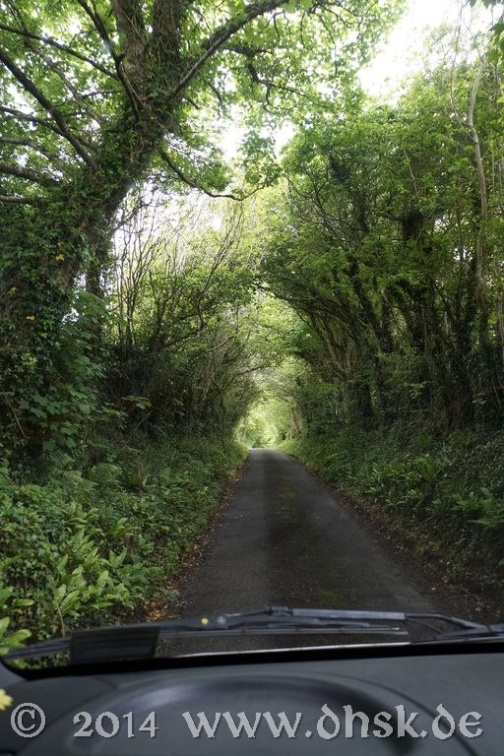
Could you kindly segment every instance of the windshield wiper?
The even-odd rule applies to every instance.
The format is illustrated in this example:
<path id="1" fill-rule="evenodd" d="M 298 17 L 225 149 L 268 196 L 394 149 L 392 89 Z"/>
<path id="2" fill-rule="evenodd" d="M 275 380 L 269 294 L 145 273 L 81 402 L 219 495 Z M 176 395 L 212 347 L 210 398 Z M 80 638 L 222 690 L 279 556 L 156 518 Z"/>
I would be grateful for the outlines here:
<path id="1" fill-rule="evenodd" d="M 502 639 L 504 638 L 504 623 L 497 623 L 499 624 L 479 625 L 474 627 L 456 631 L 439 633 L 434 640 L 437 641 L 461 641 L 465 640 L 469 641 L 473 640 Z"/>
<path id="2" fill-rule="evenodd" d="M 461 618 L 438 614 L 372 611 L 292 608 L 272 606 L 258 611 L 216 614 L 190 619 L 173 619 L 96 629 L 74 631 L 67 637 L 43 641 L 18 649 L 13 649 L 3 657 L 6 661 L 51 656 L 69 652 L 71 664 L 154 658 L 159 641 L 200 636 L 209 637 L 312 634 L 317 635 L 373 635 L 404 636 L 409 634 L 406 625 L 411 622 L 427 627 L 437 640 L 481 635 L 502 626 L 486 626 Z M 463 630 L 445 636 L 432 621 L 455 625 Z"/>
<path id="3" fill-rule="evenodd" d="M 36 658 L 70 652 L 70 664 L 90 663 L 98 661 L 153 658 L 159 641 L 167 639 L 172 640 L 197 636 L 211 637 L 301 634 L 367 634 L 408 635 L 404 627 L 388 623 L 405 621 L 406 615 L 401 612 L 375 612 L 344 610 L 295 609 L 283 607 L 268 607 L 259 611 L 217 614 L 188 619 L 173 619 L 104 628 L 74 631 L 67 637 L 51 639 L 9 651 L 3 658 L 8 660 Z"/>

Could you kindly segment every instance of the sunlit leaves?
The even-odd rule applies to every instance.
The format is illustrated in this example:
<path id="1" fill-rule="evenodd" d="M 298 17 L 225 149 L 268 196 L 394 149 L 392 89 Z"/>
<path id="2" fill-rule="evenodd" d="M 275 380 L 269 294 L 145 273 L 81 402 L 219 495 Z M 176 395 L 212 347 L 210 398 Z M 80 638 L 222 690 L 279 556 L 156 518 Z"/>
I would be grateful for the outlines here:
<path id="1" fill-rule="evenodd" d="M 2 302 L 0 342 L 10 344 L 1 356 L 0 373 L 8 379 L 0 414 L 3 427 L 14 428 L 44 444 L 48 420 L 40 415 L 39 433 L 30 420 L 29 433 L 20 421 L 20 393 L 28 401 L 56 384 L 72 386 L 70 366 L 62 357 L 62 328 L 71 309 L 75 283 L 83 284 L 98 299 L 105 294 L 110 244 L 117 213 L 129 191 L 150 179 L 172 191 L 176 184 L 218 192 L 232 188 L 239 197 L 275 181 L 279 171 L 272 154 L 273 139 L 262 128 L 273 130 L 286 116 L 293 123 L 307 124 L 350 80 L 352 66 L 360 60 L 400 3 L 388 0 L 375 7 L 364 0 L 293 2 L 275 0 L 175 3 L 129 0 L 22 1 L 0 4 L 0 88 L 5 97 L 0 107 L 0 211 L 4 231 L 0 280 Z M 246 133 L 234 182 L 221 157 L 223 127 L 217 116 L 231 113 L 238 107 Z M 28 371 L 22 355 L 35 355 L 38 368 Z M 100 318 L 94 322 L 94 345 L 100 350 Z M 334 71 L 335 45 L 340 62 Z M 65 403 L 67 388 L 57 398 Z"/>
<path id="2" fill-rule="evenodd" d="M 151 19 L 151 7 L 136 8 L 144 30 L 128 34 L 121 3 L 113 7 L 105 0 L 91 5 L 84 0 L 78 3 L 54 3 L 40 0 L 35 4 L 20 4 L 14 12 L 9 4 L 0 9 L 4 66 L 0 76 L 9 99 L 3 102 L 12 110 L 1 113 L 2 130 L 11 141 L 3 144 L 7 156 L 62 180 L 72 174 L 73 162 L 97 156 L 103 151 L 103 140 L 115 119 L 123 119 L 121 129 L 128 127 L 123 115 L 132 108 L 136 118 L 151 100 L 155 110 L 169 112 L 170 92 L 188 92 L 192 106 L 223 109 L 227 103 L 240 102 L 246 106 L 255 120 L 254 103 L 275 114 L 287 112 L 294 118 L 301 105 L 311 102 L 313 108 L 329 97 L 345 74 L 342 68 L 334 71 L 335 45 L 339 46 L 338 58 L 352 58 L 356 45 L 362 50 L 379 33 L 397 2 L 390 0 L 378 11 L 360 0 L 350 0 L 343 6 L 324 1 L 264 2 L 255 6 L 234 0 L 216 5 L 205 2 L 191 5 L 177 20 L 181 28 L 173 30 L 173 42 L 180 45 L 180 52 L 173 51 L 175 65 L 156 70 L 158 61 L 150 56 L 147 46 L 166 36 L 168 32 L 151 25 L 165 23 L 160 17 Z M 4 192 L 10 182 L 13 192 L 27 191 L 27 183 L 3 174 Z M 180 109 L 179 125 L 184 129 L 186 114 Z M 109 144 L 106 149 L 119 149 L 119 144 Z"/>

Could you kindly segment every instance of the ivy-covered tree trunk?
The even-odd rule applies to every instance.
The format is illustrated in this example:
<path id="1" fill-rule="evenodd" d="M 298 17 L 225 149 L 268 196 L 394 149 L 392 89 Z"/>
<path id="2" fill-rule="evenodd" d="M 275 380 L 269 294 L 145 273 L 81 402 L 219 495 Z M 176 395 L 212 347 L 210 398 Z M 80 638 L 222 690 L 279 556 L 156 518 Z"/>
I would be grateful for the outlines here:
<path id="1" fill-rule="evenodd" d="M 70 346 L 62 330 L 74 306 L 75 284 L 80 274 L 87 276 L 88 292 L 96 297 L 101 293 L 101 278 L 109 259 L 111 235 L 116 212 L 131 186 L 141 181 L 152 158 L 169 129 L 174 126 L 173 103 L 161 109 L 155 97 L 146 95 L 145 105 L 133 120 L 127 103 L 123 104 L 125 112 L 115 127 L 108 130 L 90 165 L 77 165 L 70 179 L 44 199 L 1 207 L 3 235 L 0 284 L 0 392 L 0 420 L 3 438 L 15 438 L 34 453 L 50 444 L 66 422 L 77 429 L 83 400 L 90 401 L 94 391 L 90 373 L 96 372 L 87 361 L 96 357 L 97 341 L 105 311 L 96 305 L 89 310 L 89 303 L 81 297 L 81 304 L 88 309 L 75 314 L 75 342 Z M 76 379 L 90 390 L 81 392 L 72 400 L 71 392 L 75 391 Z M 69 346 L 75 350 L 76 364 L 66 359 Z M 80 378 L 72 372 L 81 369 Z"/>

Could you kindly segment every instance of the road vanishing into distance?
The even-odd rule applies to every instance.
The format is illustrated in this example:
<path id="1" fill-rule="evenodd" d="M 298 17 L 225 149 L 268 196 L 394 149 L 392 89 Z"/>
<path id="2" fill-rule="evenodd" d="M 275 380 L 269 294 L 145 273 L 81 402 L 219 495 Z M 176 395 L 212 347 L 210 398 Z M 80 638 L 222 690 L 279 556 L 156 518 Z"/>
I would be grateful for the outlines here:
<path id="1" fill-rule="evenodd" d="M 288 455 L 270 449 L 253 449 L 225 507 L 217 517 L 199 564 L 189 572 L 182 592 L 180 613 L 187 617 L 222 611 L 247 611 L 270 605 L 307 607 L 385 610 L 436 611 L 424 589 L 413 583 L 406 567 L 385 552 L 370 532 L 359 525 L 347 508 L 343 508 L 328 488 Z"/>

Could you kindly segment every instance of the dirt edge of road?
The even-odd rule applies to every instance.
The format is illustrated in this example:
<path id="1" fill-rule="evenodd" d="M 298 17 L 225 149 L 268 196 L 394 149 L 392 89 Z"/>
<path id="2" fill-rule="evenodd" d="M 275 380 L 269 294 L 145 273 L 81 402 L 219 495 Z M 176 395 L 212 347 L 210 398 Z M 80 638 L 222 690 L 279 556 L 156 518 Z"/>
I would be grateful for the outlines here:
<path id="1" fill-rule="evenodd" d="M 192 573 L 204 558 L 212 535 L 218 526 L 223 515 L 229 505 L 234 490 L 245 473 L 250 462 L 250 455 L 248 455 L 240 466 L 232 476 L 226 485 L 219 504 L 217 505 L 207 523 L 190 546 L 182 554 L 177 572 L 170 579 L 170 585 L 175 591 L 178 596 L 161 609 L 164 617 L 184 617 L 184 610 L 183 597 L 186 585 Z M 156 607 L 156 615 L 160 614 L 160 607 Z"/>

